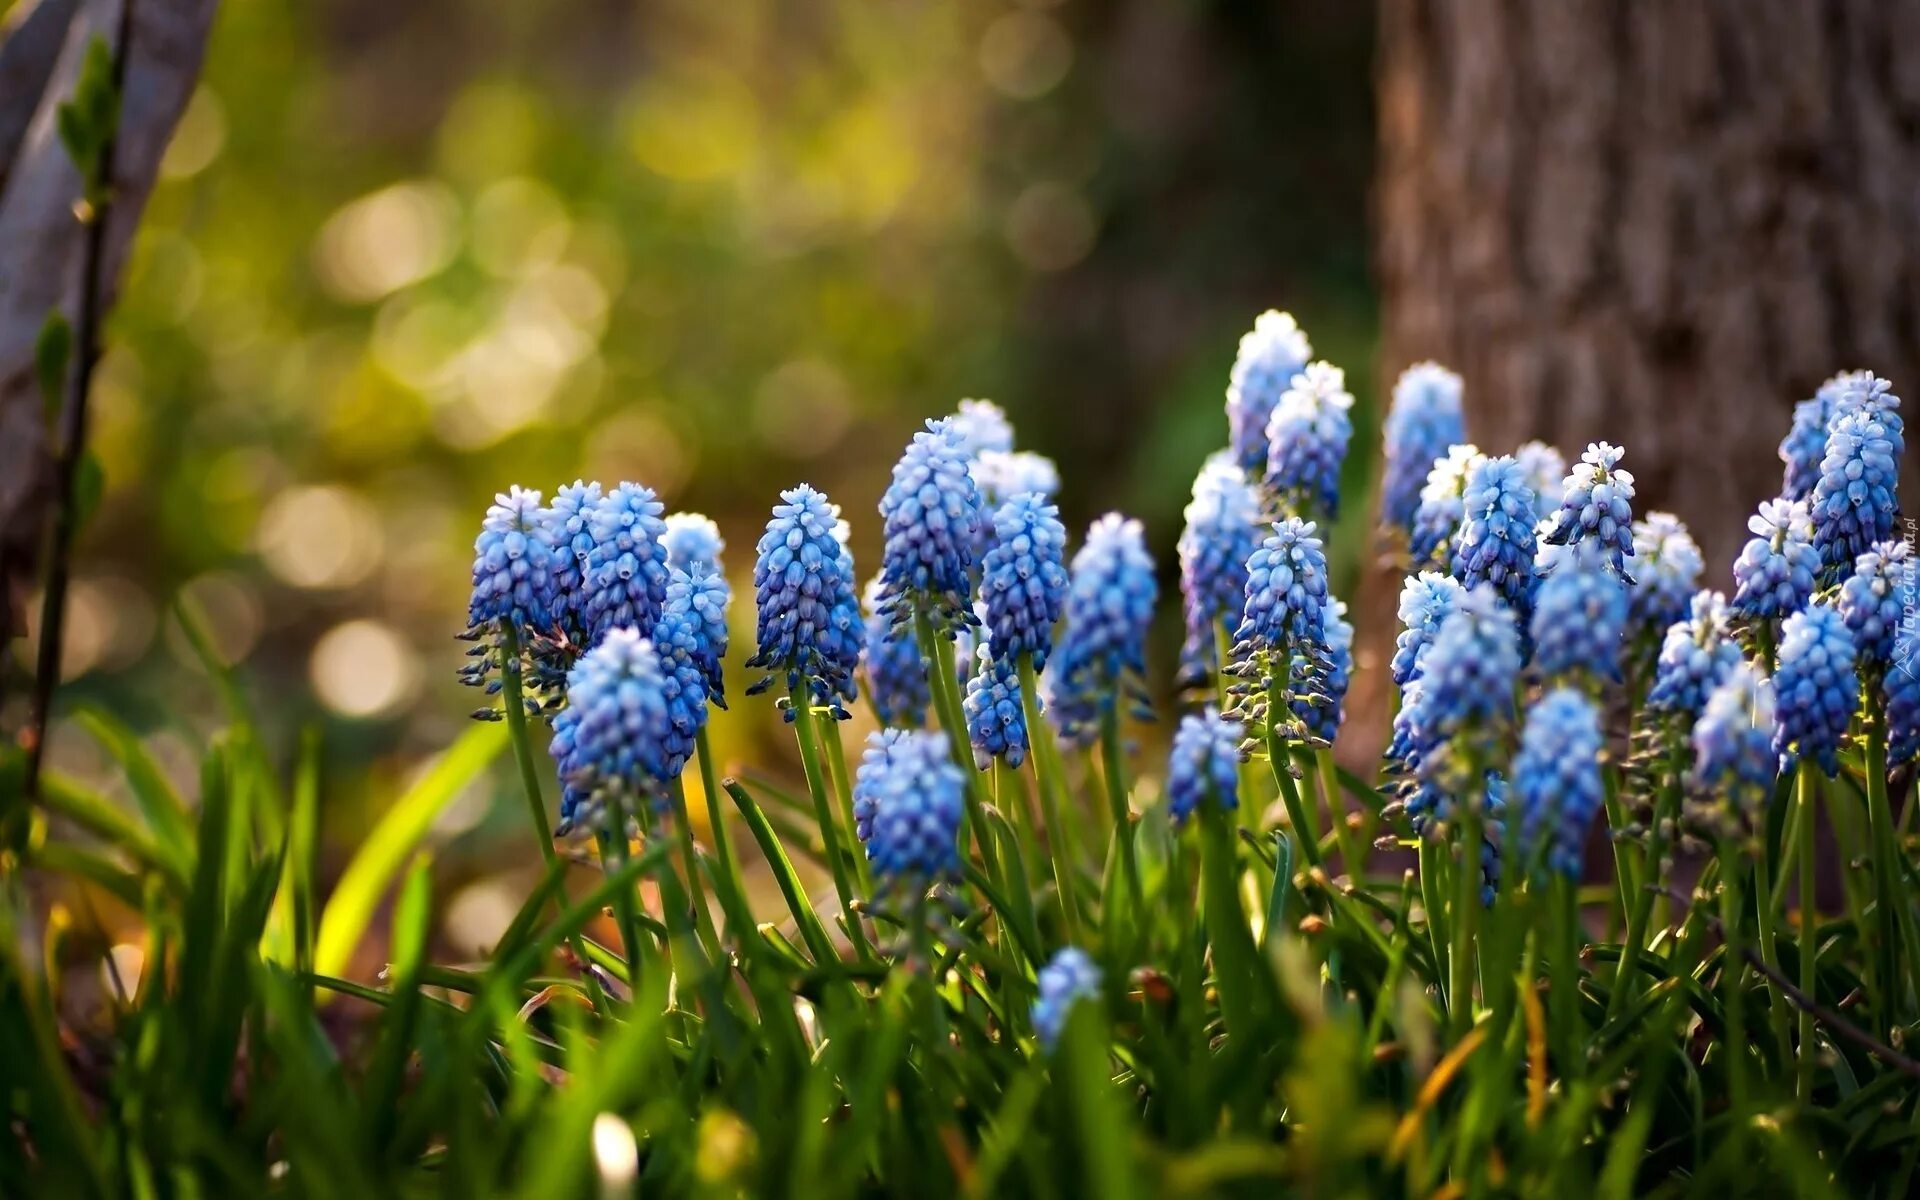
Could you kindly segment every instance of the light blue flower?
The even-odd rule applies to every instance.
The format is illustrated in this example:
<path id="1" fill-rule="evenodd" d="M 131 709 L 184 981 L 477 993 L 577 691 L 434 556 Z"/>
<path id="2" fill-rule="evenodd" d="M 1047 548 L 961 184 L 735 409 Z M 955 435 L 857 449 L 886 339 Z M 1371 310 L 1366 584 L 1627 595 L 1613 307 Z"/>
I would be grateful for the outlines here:
<path id="1" fill-rule="evenodd" d="M 1541 581 L 1531 622 L 1534 667 L 1549 680 L 1584 672 L 1596 680 L 1618 681 L 1628 613 L 1627 585 L 1615 574 L 1599 569 L 1569 564 Z"/>
<path id="2" fill-rule="evenodd" d="M 1556 447 L 1539 440 L 1533 440 L 1521 444 L 1512 455 L 1520 464 L 1525 482 L 1535 493 L 1537 510 L 1547 517 L 1557 512 L 1564 499 L 1565 482 L 1568 472 L 1565 458 Z"/>
<path id="3" fill-rule="evenodd" d="M 1749 519 L 1748 527 L 1755 536 L 1747 542 L 1733 566 L 1737 589 L 1730 606 L 1734 615 L 1750 620 L 1772 620 L 1799 610 L 1811 599 L 1820 567 L 1818 551 L 1812 545 L 1812 525 L 1805 503 L 1783 499 L 1763 501 L 1757 514 Z"/>
<path id="4" fill-rule="evenodd" d="M 1038 994 L 1032 1009 L 1032 1020 L 1040 1046 L 1049 1054 L 1055 1049 L 1074 1006 L 1082 1002 L 1098 1004 L 1101 998 L 1102 973 L 1086 953 L 1076 947 L 1064 947 L 1040 971 L 1037 978 Z"/>
<path id="5" fill-rule="evenodd" d="M 557 489 L 547 513 L 548 536 L 554 548 L 553 565 L 553 618 L 555 626 L 573 643 L 584 643 L 587 635 L 585 610 L 588 596 L 586 573 L 587 558 L 595 543 L 590 527 L 591 515 L 602 499 L 602 489 L 600 483 L 577 480 Z"/>
<path id="6" fill-rule="evenodd" d="M 990 767 L 993 759 L 1000 758 L 1011 768 L 1020 767 L 1028 752 L 1028 740 L 1018 673 L 1013 662 L 993 656 L 990 643 L 981 645 L 976 653 L 981 665 L 967 682 L 963 705 L 963 713 L 977 768 L 983 771 Z"/>
<path id="7" fill-rule="evenodd" d="M 1200 804 L 1210 799 L 1227 812 L 1238 807 L 1239 744 L 1245 735 L 1244 725 L 1223 716 L 1211 704 L 1202 711 L 1184 715 L 1175 732 L 1167 770 L 1168 813 L 1176 826 L 1183 825 Z"/>
<path id="8" fill-rule="evenodd" d="M 972 461 L 971 472 L 981 495 L 983 507 L 988 512 L 996 511 L 1015 496 L 1031 492 L 1050 499 L 1060 491 L 1060 475 L 1053 461 L 1038 454 L 1021 451 L 1010 452 L 989 450 L 979 454 Z"/>
<path id="9" fill-rule="evenodd" d="M 865 847 L 876 877 L 885 883 L 919 884 L 958 875 L 961 863 L 957 839 L 964 806 L 965 776 L 950 758 L 948 740 L 943 732 L 887 730 L 874 734 L 856 776 L 856 803 L 865 805 Z M 861 824 L 862 811 L 856 807 L 856 828 Z"/>
<path id="10" fill-rule="evenodd" d="M 921 726 L 931 700 L 930 669 L 911 630 L 897 627 L 878 609 L 880 582 L 877 576 L 869 584 L 866 595 L 868 610 L 865 618 L 862 663 L 866 677 L 868 698 L 880 723 L 885 726 Z"/>
<path id="11" fill-rule="evenodd" d="M 1696 791 L 1709 798 L 1707 807 L 1718 819 L 1732 820 L 1744 828 L 1753 824 L 1764 807 L 1774 785 L 1779 760 L 1773 744 L 1778 730 L 1773 685 L 1753 664 L 1743 661 L 1734 666 L 1711 692 L 1691 735 L 1694 753 L 1693 782 Z"/>
<path id="12" fill-rule="evenodd" d="M 1402 626 L 1391 663 L 1391 674 L 1395 685 L 1405 687 L 1418 676 L 1421 657 L 1430 645 L 1441 624 L 1465 594 L 1465 589 L 1452 577 L 1436 571 L 1427 571 L 1405 578 L 1399 600 L 1398 617 Z"/>
<path id="13" fill-rule="evenodd" d="M 1422 772 L 1437 780 L 1432 772 L 1450 769 L 1434 751 L 1445 742 L 1454 753 L 1469 752 L 1485 765 L 1490 761 L 1493 742 L 1512 717 L 1515 684 L 1521 665 L 1520 638 L 1515 616 L 1488 583 L 1469 589 L 1444 621 L 1421 661 L 1422 718 L 1427 745 L 1421 746 Z"/>
<path id="14" fill-rule="evenodd" d="M 1349 413 L 1355 398 L 1346 390 L 1343 370 L 1328 363 L 1315 361 L 1296 376 L 1271 413 L 1267 430 L 1269 450 L 1264 483 L 1289 511 L 1335 516 L 1338 508 L 1340 472 L 1353 432 Z"/>
<path id="15" fill-rule="evenodd" d="M 1656 635 L 1687 615 L 1690 598 L 1698 587 L 1705 566 L 1701 553 L 1684 524 L 1670 513 L 1653 512 L 1634 525 L 1635 572 L 1629 595 L 1629 637 L 1649 630 Z"/>
<path id="16" fill-rule="evenodd" d="M 553 622 L 556 552 L 546 509 L 542 505 L 541 492 L 515 487 L 499 495 L 488 509 L 476 540 L 469 611 L 469 626 L 476 631 L 503 621 L 519 631 L 543 631 Z"/>
<path id="17" fill-rule="evenodd" d="M 1863 666 L 1886 666 L 1894 654 L 1896 633 L 1905 615 L 1915 612 L 1920 600 L 1920 569 L 1909 543 L 1903 541 L 1878 542 L 1858 557 L 1852 572 L 1841 585 L 1837 604 L 1840 613 L 1852 636 Z"/>
<path id="18" fill-rule="evenodd" d="M 1305 368 L 1313 355 L 1310 343 L 1291 315 L 1270 310 L 1258 316 L 1254 328 L 1241 338 L 1226 397 L 1231 444 L 1236 460 L 1243 470 L 1256 473 L 1265 469 L 1268 457 L 1268 423 L 1283 393 L 1291 384 L 1294 376 Z"/>
<path id="19" fill-rule="evenodd" d="M 712 560 L 689 560 L 687 568 L 671 567 L 663 617 L 671 616 L 684 622 L 693 640 L 692 652 L 703 677 L 709 697 L 717 707 L 726 708 L 722 662 L 727 652 L 729 637 L 727 611 L 731 601 L 731 587 Z"/>
<path id="20" fill-rule="evenodd" d="M 1195 481 L 1192 498 L 1185 510 L 1185 525 L 1178 543 L 1185 630 L 1182 658 L 1183 668 L 1196 675 L 1212 671 L 1216 665 L 1215 627 L 1218 622 L 1237 623 L 1243 604 L 1248 559 L 1261 543 L 1258 499 L 1241 471 L 1227 457 L 1216 455 L 1206 462 Z"/>
<path id="21" fill-rule="evenodd" d="M 1031 654 L 1035 671 L 1044 669 L 1053 644 L 1053 628 L 1060 616 L 1068 586 L 1068 574 L 1063 564 L 1066 536 L 1055 507 L 1038 493 L 1026 492 L 1009 500 L 993 515 L 994 543 L 982 562 L 981 597 L 996 653 L 1015 666 L 1021 654 Z"/>
<path id="22" fill-rule="evenodd" d="M 1877 542 L 1893 540 L 1897 518 L 1898 463 L 1904 448 L 1899 415 L 1892 407 L 1846 407 L 1843 400 L 1829 426 L 1826 448 L 1810 508 L 1814 526 L 1814 546 L 1820 551 L 1823 569 L 1835 577 L 1851 568 L 1856 558 Z M 1895 406 L 1899 399 L 1888 397 Z"/>
<path id="23" fill-rule="evenodd" d="M 1050 668 L 1054 714 L 1064 738 L 1074 745 L 1085 744 L 1096 731 L 1089 725 L 1113 709 L 1123 691 L 1145 704 L 1139 680 L 1145 671 L 1145 641 L 1157 595 L 1157 583 L 1140 522 L 1109 513 L 1094 523 L 1073 562 L 1065 608 L 1067 623 Z"/>
<path id="24" fill-rule="evenodd" d="M 1014 432 L 1005 410 L 990 400 L 978 399 L 963 399 L 959 403 L 957 412 L 947 419 L 947 425 L 959 443 L 962 453 L 971 459 L 988 452 L 1006 453 L 1013 449 Z"/>
<path id="25" fill-rule="evenodd" d="M 1526 486 L 1520 466 L 1510 455 L 1480 460 L 1468 473 L 1463 498 L 1463 518 L 1453 541 L 1451 572 L 1468 590 L 1484 582 L 1492 586 L 1522 620 L 1531 612 L 1535 573 L 1535 526 L 1538 520 L 1532 491 Z"/>
<path id="26" fill-rule="evenodd" d="M 1897 766 L 1920 757 L 1920 624 L 1910 621 L 1902 625 L 1896 637 L 1895 652 L 1883 679 L 1890 765 Z"/>
<path id="27" fill-rule="evenodd" d="M 1633 556 L 1631 501 L 1635 495 L 1633 474 L 1617 467 L 1625 451 L 1604 442 L 1590 444 L 1563 484 L 1562 497 L 1548 541 L 1559 546 L 1593 542 L 1607 568 L 1626 579 L 1632 579 L 1625 560 Z"/>
<path id="28" fill-rule="evenodd" d="M 587 553 L 584 573 L 587 590 L 584 617 L 590 642 L 596 642 L 614 628 L 632 629 L 644 636 L 650 633 L 664 605 L 668 577 L 661 504 L 651 488 L 625 481 L 605 493 L 588 513 L 587 526 L 594 543 Z"/>
<path id="29" fill-rule="evenodd" d="M 710 518 L 698 513 L 683 512 L 666 516 L 663 538 L 669 568 L 691 572 L 694 566 L 703 565 L 717 572 L 721 569 L 721 558 L 725 545 L 717 525 Z"/>
<path id="30" fill-rule="evenodd" d="M 1603 744 L 1598 715 L 1592 703 L 1573 688 L 1560 688 L 1546 694 L 1528 713 L 1512 774 L 1512 791 L 1519 804 L 1519 851 L 1522 862 L 1541 861 L 1547 869 L 1570 879 L 1579 877 L 1584 839 L 1603 801 L 1600 758 Z"/>
<path id="31" fill-rule="evenodd" d="M 971 594 L 975 547 L 982 539 L 982 525 L 988 518 L 969 470 L 970 458 L 949 420 L 929 421 L 924 431 L 916 433 L 893 471 L 892 481 L 880 501 L 885 536 L 882 561 L 883 609 L 896 623 L 909 624 L 918 613 L 928 617 L 942 630 L 973 621 Z"/>
<path id="32" fill-rule="evenodd" d="M 806 686 L 816 701 L 830 702 L 852 696 L 852 677 L 864 638 L 858 603 L 853 590 L 852 559 L 844 544 L 845 530 L 838 508 L 817 490 L 803 484 L 784 491 L 758 544 L 754 580 L 758 613 L 756 653 L 745 665 L 770 672 L 747 690 L 750 695 L 768 688 L 775 673 L 784 674 L 789 687 Z M 785 715 L 790 722 L 796 716 L 789 708 Z"/>
<path id="33" fill-rule="evenodd" d="M 1431 361 L 1415 364 L 1403 372 L 1394 386 L 1391 407 L 1384 423 L 1384 476 L 1382 488 L 1382 522 L 1388 526 L 1410 532 L 1420 501 L 1420 493 L 1436 461 L 1444 457 L 1451 446 L 1466 441 L 1462 401 L 1463 383 L 1459 375 Z"/>
<path id="34" fill-rule="evenodd" d="M 1817 601 L 1785 620 L 1774 679 L 1779 715 L 1774 747 L 1783 764 L 1809 758 L 1830 778 L 1838 773 L 1838 749 L 1857 707 L 1860 690 L 1853 639 L 1839 612 L 1825 601 Z"/>
<path id="35" fill-rule="evenodd" d="M 574 665 L 567 679 L 567 705 L 554 718 L 551 748 L 563 785 L 560 832 L 595 817 L 610 788 L 634 800 L 658 801 L 667 785 L 678 778 L 706 716 L 706 694 L 697 666 L 662 655 L 654 642 L 629 629 L 612 630 Z"/>
<path id="36" fill-rule="evenodd" d="M 1698 716 L 1709 694 L 1741 660 L 1741 651 L 1730 635 L 1727 604 L 1722 593 L 1704 590 L 1691 597 L 1689 617 L 1671 624 L 1664 634 L 1656 664 L 1654 681 L 1647 695 L 1647 707 L 1655 713 L 1680 715 L 1690 719 Z"/>
<path id="37" fill-rule="evenodd" d="M 1436 461 L 1423 486 L 1409 541 L 1410 560 L 1415 569 L 1435 568 L 1450 569 L 1453 539 L 1462 522 L 1467 479 L 1470 471 L 1484 459 L 1472 444 L 1450 446 L 1445 457 Z"/>
<path id="38" fill-rule="evenodd" d="M 1296 655 L 1293 666 L 1293 676 L 1305 682 L 1290 701 L 1294 715 L 1316 741 L 1330 745 L 1334 742 L 1344 714 L 1344 702 L 1353 669 L 1352 649 L 1354 630 L 1346 618 L 1346 604 L 1330 598 L 1322 613 L 1323 633 L 1320 645 L 1322 653 L 1316 656 Z"/>

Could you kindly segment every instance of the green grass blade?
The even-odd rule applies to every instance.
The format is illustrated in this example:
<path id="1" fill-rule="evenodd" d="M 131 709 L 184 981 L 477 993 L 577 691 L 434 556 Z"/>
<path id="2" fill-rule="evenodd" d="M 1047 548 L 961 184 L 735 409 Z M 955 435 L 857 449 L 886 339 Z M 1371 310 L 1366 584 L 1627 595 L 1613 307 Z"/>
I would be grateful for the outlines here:
<path id="1" fill-rule="evenodd" d="M 722 787 L 733 800 L 764 855 L 804 941 L 817 962 L 826 963 L 836 958 L 830 938 L 810 903 L 804 887 L 760 806 L 737 780 L 722 780 Z"/>
<path id="2" fill-rule="evenodd" d="M 136 733 L 115 715 L 89 704 L 75 714 L 75 721 L 89 733 L 121 768 L 145 820 L 157 841 L 184 860 L 190 852 L 193 839 L 193 825 L 186 803 L 145 748 Z"/>

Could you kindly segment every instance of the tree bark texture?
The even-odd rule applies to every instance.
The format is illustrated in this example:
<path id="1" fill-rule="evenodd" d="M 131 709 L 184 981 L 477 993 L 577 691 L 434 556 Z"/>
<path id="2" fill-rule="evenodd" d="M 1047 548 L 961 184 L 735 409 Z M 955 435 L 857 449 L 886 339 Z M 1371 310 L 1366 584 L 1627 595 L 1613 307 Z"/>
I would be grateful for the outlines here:
<path id="1" fill-rule="evenodd" d="M 1920 396 L 1920 57 L 1920 2 L 1912 0 L 1383 0 L 1380 11 L 1377 263 L 1384 301 L 1383 380 L 1417 360 L 1434 357 L 1464 374 L 1471 436 L 1490 453 L 1542 436 L 1573 457 L 1592 439 L 1623 445 L 1639 488 L 1636 510 L 1670 509 L 1686 520 L 1708 556 L 1710 585 L 1724 587 L 1749 514 L 1782 484 L 1777 449 L 1794 403 L 1835 371 L 1865 366 L 1893 380 L 1895 393 Z M 1913 497 L 1915 455 L 1908 456 L 1904 492 Z"/>
<path id="2" fill-rule="evenodd" d="M 112 46 L 120 26 L 120 0 L 30 0 L 15 10 L 0 40 L 0 638 L 20 630 L 43 548 L 52 497 L 52 448 L 34 368 L 34 345 L 49 314 L 59 308 L 72 322 L 79 293 L 84 227 L 74 214 L 82 183 L 56 132 L 56 111 L 70 96 L 87 46 L 96 35 Z M 175 125 L 194 91 L 215 6 L 214 0 L 127 0 L 133 4 L 103 259 L 103 299 L 111 306 L 143 207 Z"/>

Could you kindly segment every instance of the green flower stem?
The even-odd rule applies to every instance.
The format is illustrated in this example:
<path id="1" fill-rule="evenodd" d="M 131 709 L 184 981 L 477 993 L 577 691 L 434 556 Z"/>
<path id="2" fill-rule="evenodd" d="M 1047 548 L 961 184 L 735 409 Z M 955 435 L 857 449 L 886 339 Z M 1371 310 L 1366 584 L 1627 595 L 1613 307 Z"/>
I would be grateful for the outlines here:
<path id="1" fill-rule="evenodd" d="M 1551 883 L 1551 903 L 1543 912 L 1551 928 L 1549 959 L 1551 1012 L 1550 1025 L 1555 1054 L 1560 1061 L 1562 1075 L 1575 1080 L 1584 1073 L 1585 1055 L 1579 1049 L 1578 1026 L 1580 1003 L 1578 980 L 1578 956 L 1582 938 L 1576 879 L 1556 873 Z"/>
<path id="2" fill-rule="evenodd" d="M 968 827 L 977 846 L 986 877 L 997 886 L 1004 888 L 991 832 L 985 819 L 979 772 L 971 760 L 969 739 L 959 692 L 952 642 L 938 635 L 924 611 L 916 611 L 914 617 L 915 632 L 921 651 L 931 665 L 931 689 L 939 722 L 948 739 L 951 758 L 960 768 L 966 780 L 965 797 Z"/>
<path id="3" fill-rule="evenodd" d="M 503 685 L 502 695 L 510 739 L 539 848 L 547 869 L 556 870 L 557 857 L 528 730 L 521 674 L 522 651 L 517 630 L 511 622 L 503 619 L 497 623 L 503 640 L 499 651 Z M 598 1010 L 605 1011 L 605 997 L 597 977 L 590 967 L 582 939 L 577 933 L 567 939 L 570 950 L 586 976 L 589 990 Z M 557 913 L 565 909 L 564 893 L 556 893 L 554 906 Z"/>
<path id="4" fill-rule="evenodd" d="M 1331 747 L 1315 747 L 1312 752 L 1317 768 L 1320 788 L 1347 873 L 1356 886 L 1364 877 L 1366 862 L 1366 843 L 1358 838 L 1346 819 L 1347 812 L 1339 782 Z"/>
<path id="5" fill-rule="evenodd" d="M 718 959 L 723 953 L 707 902 L 699 865 L 699 858 L 684 788 L 680 780 L 675 778 L 670 788 L 676 839 L 686 877 L 687 902 L 692 911 L 695 931 L 709 960 Z"/>
<path id="6" fill-rule="evenodd" d="M 1731 846 L 1723 844 L 1721 851 L 1722 868 L 1720 894 L 1722 931 L 1724 942 L 1721 970 L 1727 1037 L 1724 1047 L 1730 1104 L 1736 1129 L 1744 1118 L 1745 1098 L 1744 1062 L 1746 1041 L 1743 990 L 1745 967 L 1741 938 L 1737 859 Z M 1803 1044 L 1801 1056 L 1803 1068 L 1811 1066 L 1808 1042 Z M 1810 1023 L 1812 1014 L 1802 1013 L 1802 1021 Z M 1803 961 L 1810 962 L 1810 958 L 1803 955 Z"/>
<path id="7" fill-rule="evenodd" d="M 1638 991 L 1638 965 L 1645 948 L 1649 924 L 1668 846 L 1668 830 L 1679 817 L 1684 745 L 1677 740 L 1668 757 L 1666 783 L 1656 798 L 1644 867 L 1647 875 L 1646 884 L 1635 891 L 1630 903 L 1621 958 L 1608 1004 L 1607 1019 L 1610 1023 L 1622 1015 L 1628 998 Z"/>
<path id="8" fill-rule="evenodd" d="M 1449 949 L 1451 942 L 1445 917 L 1446 859 L 1444 848 L 1430 833 L 1418 836 L 1418 874 L 1429 939 L 1438 981 L 1450 988 L 1444 998 L 1449 1008 L 1453 1005 Z"/>
<path id="9" fill-rule="evenodd" d="M 633 888 L 621 887 L 613 896 L 615 915 L 621 931 L 623 958 L 627 971 L 630 996 L 638 996 L 642 962 L 647 950 L 642 940 Z M 614 876 L 628 859 L 629 842 L 626 832 L 626 810 L 618 794 L 608 797 L 606 811 L 595 834 L 599 849 L 603 873 Z"/>
<path id="10" fill-rule="evenodd" d="M 1133 921 L 1137 929 L 1144 929 L 1147 923 L 1143 886 L 1135 847 L 1135 825 L 1131 812 L 1123 756 L 1117 701 L 1110 699 L 1103 710 L 1100 735 L 1104 779 Z"/>
<path id="11" fill-rule="evenodd" d="M 1039 686 L 1031 655 L 1023 652 L 1017 663 L 1022 701 L 1036 783 L 1046 826 L 1046 841 L 1059 894 L 1065 935 L 1068 943 L 1077 943 L 1081 924 L 1072 829 L 1062 811 L 1061 799 L 1065 789 L 1065 776 L 1053 730 L 1041 711 Z"/>
<path id="12" fill-rule="evenodd" d="M 1871 854 L 1881 985 L 1879 1014 L 1882 1033 L 1890 1040 L 1900 1006 L 1897 1000 L 1911 988 L 1920 995 L 1920 988 L 1912 976 L 1915 965 L 1903 952 L 1912 934 L 1910 898 L 1898 874 L 1901 855 L 1892 816 L 1887 779 L 1887 726 L 1880 689 L 1870 689 L 1865 708 L 1866 743 L 1865 760 L 1867 807 L 1873 850 Z"/>
<path id="13" fill-rule="evenodd" d="M 755 926 L 727 825 L 707 730 L 704 725 L 696 733 L 696 750 L 701 780 L 721 882 L 717 886 L 722 906 L 737 942 L 744 945 Z"/>
<path id="14" fill-rule="evenodd" d="M 1455 807 L 1460 814 L 1457 856 L 1454 863 L 1455 878 L 1454 906 L 1450 915 L 1453 941 L 1449 965 L 1448 1023 L 1452 1040 L 1457 1041 L 1469 1032 L 1473 1023 L 1475 936 L 1481 902 L 1480 844 L 1482 828 L 1481 797 L 1467 802 L 1456 802 Z M 1479 778 L 1478 768 L 1471 768 L 1467 776 L 1470 780 Z"/>
<path id="15" fill-rule="evenodd" d="M 1272 770 L 1298 841 L 1310 866 L 1324 867 L 1318 845 L 1319 836 L 1316 824 L 1303 803 L 1293 774 L 1285 740 L 1279 732 L 1279 724 L 1287 710 L 1282 682 L 1275 678 L 1269 685 L 1265 741 Z M 1275 654 L 1284 656 L 1287 652 L 1283 645 Z"/>
<path id="16" fill-rule="evenodd" d="M 804 680 L 796 679 L 789 684 L 789 699 L 807 785 L 814 804 L 816 819 L 822 834 L 824 851 L 850 934 L 865 954 L 864 935 L 852 909 L 854 897 L 848 877 L 817 743 L 817 727 L 812 718 L 811 699 Z"/>
<path id="17" fill-rule="evenodd" d="M 1208 938 L 1217 957 L 1215 974 L 1228 1035 L 1250 1036 L 1257 1020 L 1257 1006 L 1252 988 L 1262 969 L 1239 896 L 1235 834 L 1216 796 L 1199 806 L 1205 917 Z"/>
<path id="18" fill-rule="evenodd" d="M 824 746 L 829 774 L 839 807 L 838 816 L 843 824 L 840 831 L 846 841 L 849 863 L 857 890 L 863 895 L 871 895 L 872 885 L 867 861 L 859 846 L 852 799 L 851 780 L 838 722 L 830 712 L 822 710 L 815 713 L 821 742 Z"/>
<path id="19" fill-rule="evenodd" d="M 1616 873 L 1617 897 L 1616 917 L 1623 916 L 1631 911 L 1636 892 L 1634 867 L 1631 851 L 1624 835 L 1628 825 L 1620 795 L 1618 771 L 1611 763 L 1602 767 L 1603 794 L 1610 845 Z"/>
<path id="20" fill-rule="evenodd" d="M 1803 755 L 1797 765 L 1796 792 L 1801 819 L 1798 833 L 1800 917 L 1798 952 L 1800 989 L 1808 997 L 1817 997 L 1817 928 L 1818 924 L 1816 862 L 1814 847 L 1815 820 L 1816 766 Z M 1813 1089 L 1815 1035 L 1813 1015 L 1807 1008 L 1800 1008 L 1798 1015 L 1797 1095 L 1803 1100 L 1809 1098 Z M 1730 934 L 1729 957 L 1732 950 Z"/>
<path id="21" fill-rule="evenodd" d="M 1251 763 L 1243 759 L 1236 765 L 1239 793 L 1236 817 L 1242 827 L 1257 834 L 1264 813 L 1270 801 L 1270 797 L 1257 797 L 1256 775 Z M 1224 620 L 1216 620 L 1213 624 L 1217 704 L 1222 715 L 1228 714 L 1235 706 L 1226 669 L 1230 659 L 1232 642 L 1230 630 Z"/>
<path id="22" fill-rule="evenodd" d="M 1765 852 L 1754 854 L 1754 902 L 1758 948 L 1762 960 L 1770 970 L 1780 974 L 1777 940 L 1776 914 L 1773 902 L 1774 887 Z M 1792 1017 L 1787 998 L 1776 988 L 1769 987 L 1769 1023 L 1783 1064 L 1791 1061 L 1792 1049 L 1790 1028 Z"/>

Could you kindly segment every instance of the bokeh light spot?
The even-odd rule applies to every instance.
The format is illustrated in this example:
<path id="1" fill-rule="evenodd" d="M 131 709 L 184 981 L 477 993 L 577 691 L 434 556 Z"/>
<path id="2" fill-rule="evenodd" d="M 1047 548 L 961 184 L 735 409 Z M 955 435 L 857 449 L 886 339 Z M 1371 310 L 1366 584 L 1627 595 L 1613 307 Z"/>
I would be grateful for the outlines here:
<path id="1" fill-rule="evenodd" d="M 257 549 L 269 570 L 278 578 L 298 588 L 316 589 L 348 587 L 365 579 L 380 562 L 385 547 L 377 512 L 365 498 L 337 485 L 290 487 L 272 498 L 262 516 L 256 536 Z"/>
<path id="2" fill-rule="evenodd" d="M 314 647 L 309 664 L 309 676 L 319 700 L 332 710 L 348 717 L 365 718 L 388 714 L 413 697 L 419 686 L 419 665 L 410 644 L 388 625 L 369 620 L 352 620 L 329 630 Z"/>
<path id="3" fill-rule="evenodd" d="M 815 359 L 800 359 L 786 363 L 766 376 L 756 391 L 754 409 L 754 429 L 760 441 L 774 452 L 801 458 L 816 456 L 833 448 L 845 435 L 853 416 L 847 381 L 831 364 Z"/>
<path id="4" fill-rule="evenodd" d="M 436 274 L 451 262 L 459 246 L 459 203 L 446 186 L 428 181 L 395 184 L 342 205 L 323 225 L 315 243 L 313 262 L 318 281 L 333 296 L 347 302 L 371 301 Z"/>
<path id="5" fill-rule="evenodd" d="M 1042 272 L 1058 271 L 1079 262 L 1091 249 L 1097 229 L 1093 212 L 1078 192 L 1059 183 L 1045 182 L 1031 185 L 1018 196 L 1008 210 L 1005 226 L 1006 239 L 1016 256 L 1027 268 Z"/>
<path id="6" fill-rule="evenodd" d="M 983 75 L 995 89 L 1015 99 L 1035 99 L 1054 89 L 1065 77 L 1073 62 L 1073 45 L 1060 23 L 1039 12 L 1017 11 L 1000 16 L 984 31 L 978 56 Z"/>
<path id="7" fill-rule="evenodd" d="M 162 159 L 159 170 L 162 179 L 175 180 L 191 177 L 208 167 L 219 155 L 225 144 L 227 133 L 227 123 L 225 111 L 217 96 L 209 87 L 202 85 L 196 89 L 176 126 Z"/>

